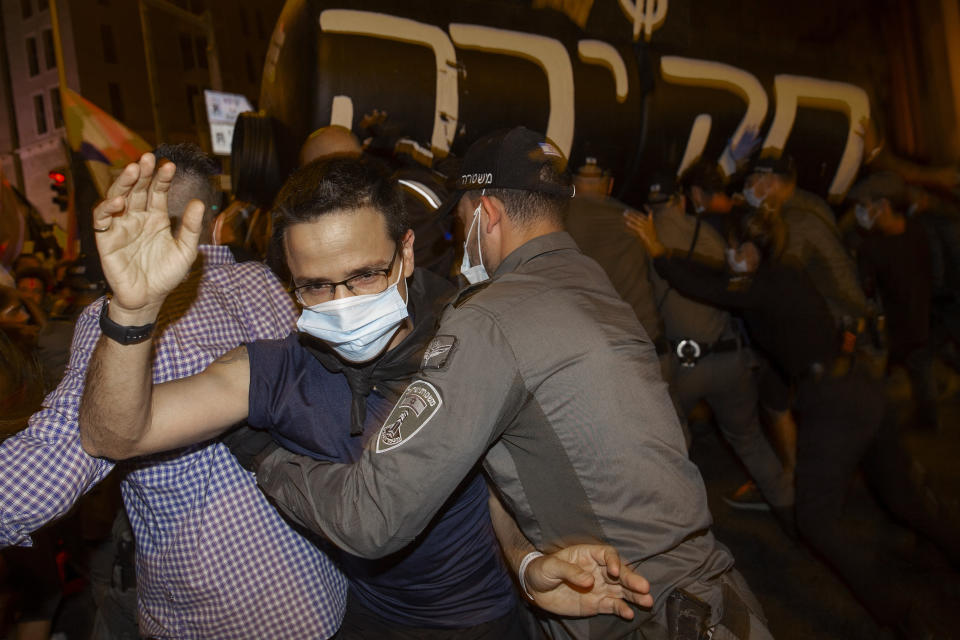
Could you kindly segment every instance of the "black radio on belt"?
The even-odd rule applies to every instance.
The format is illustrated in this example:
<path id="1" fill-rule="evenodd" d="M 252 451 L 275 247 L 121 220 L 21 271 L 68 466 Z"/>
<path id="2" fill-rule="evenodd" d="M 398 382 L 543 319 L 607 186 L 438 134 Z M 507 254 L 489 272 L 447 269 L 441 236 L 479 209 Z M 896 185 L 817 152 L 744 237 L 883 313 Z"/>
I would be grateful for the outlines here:
<path id="1" fill-rule="evenodd" d="M 666 610 L 669 637 L 674 640 L 706 640 L 712 636 L 709 628 L 711 617 L 711 606 L 704 601 L 678 588 L 673 591 L 667 599 Z"/>

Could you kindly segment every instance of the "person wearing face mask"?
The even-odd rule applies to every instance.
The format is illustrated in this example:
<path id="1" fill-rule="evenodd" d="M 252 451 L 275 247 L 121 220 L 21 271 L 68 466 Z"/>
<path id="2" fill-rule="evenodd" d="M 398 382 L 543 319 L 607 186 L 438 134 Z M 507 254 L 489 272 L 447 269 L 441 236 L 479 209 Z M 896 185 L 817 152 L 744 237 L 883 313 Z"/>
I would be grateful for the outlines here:
<path id="1" fill-rule="evenodd" d="M 673 361 L 671 384 L 685 417 L 701 399 L 710 406 L 719 428 L 756 483 L 724 499 L 737 509 L 769 510 L 771 504 L 776 512 L 788 520 L 793 507 L 793 468 L 781 463 L 764 434 L 759 419 L 757 380 L 753 373 L 757 357 L 745 343 L 728 310 L 688 297 L 651 270 L 656 304 L 664 323 Z M 722 236 L 707 217 L 711 213 L 727 210 L 723 179 L 715 163 L 699 160 L 681 175 L 682 191 L 677 190 L 668 175 L 654 175 L 649 180 L 647 201 L 658 236 L 664 245 L 677 252 L 719 266 L 724 264 L 726 251 L 732 271 L 744 273 L 749 269 L 746 260 L 731 255 Z M 619 233 L 639 242 L 633 234 L 627 233 L 621 216 Z"/>
<path id="2" fill-rule="evenodd" d="M 744 183 L 743 196 L 749 205 L 763 210 L 776 221 L 781 221 L 786 231 L 785 255 L 802 266 L 826 301 L 837 326 L 851 326 L 860 318 L 868 317 L 872 313 L 857 279 L 856 266 L 843 246 L 833 213 L 828 204 L 811 192 L 798 188 L 795 163 L 788 154 L 778 156 L 764 155 L 754 162 Z"/>
<path id="3" fill-rule="evenodd" d="M 446 309 L 419 371 L 383 423 L 375 444 L 353 465 L 327 465 L 284 451 L 276 451 L 259 467 L 260 486 L 293 518 L 362 555 L 376 556 L 392 552 L 420 534 L 464 477 L 481 461 L 496 490 L 536 550 L 524 557 L 528 563 L 573 539 L 613 545 L 630 566 L 643 566 L 654 597 L 625 620 L 609 616 L 541 616 L 547 635 L 556 638 L 679 638 L 678 626 L 717 637 L 770 638 L 760 607 L 734 566 L 730 552 L 713 538 L 702 477 L 687 456 L 685 441 L 653 348 L 631 307 L 621 299 L 598 263 L 581 253 L 571 236 L 563 231 L 563 213 L 573 194 L 562 152 L 542 134 L 520 127 L 484 135 L 469 148 L 455 183 L 458 194 L 445 205 L 456 210 L 466 232 L 467 269 L 481 264 L 489 277 L 463 289 Z"/>
<path id="4" fill-rule="evenodd" d="M 470 225 L 466 232 L 460 269 L 460 273 L 470 285 L 481 283 L 490 279 L 482 260 L 482 246 L 480 236 L 482 207 L 478 205 L 473 214 Z M 476 247 L 476 257 L 470 258 Z M 470 241 L 472 236 L 476 238 L 475 242 Z"/>
<path id="5" fill-rule="evenodd" d="M 400 393 L 424 361 L 447 353 L 433 338 L 438 310 L 453 292 L 443 278 L 414 267 L 413 239 L 398 186 L 374 159 L 341 157 L 311 162 L 290 176 L 277 198 L 273 212 L 272 258 L 290 275 L 293 291 L 302 308 L 295 332 L 280 340 L 250 342 L 226 355 L 201 374 L 167 385 L 149 386 L 140 377 L 150 361 L 150 323 L 169 283 L 178 282 L 192 245 L 196 206 L 186 212 L 179 241 L 160 226 L 165 185 L 161 175 L 151 181 L 139 180 L 138 166 L 128 167 L 115 186 L 116 197 L 101 204 L 94 215 L 105 273 L 115 293 L 101 323 L 114 330 L 99 343 L 81 409 L 81 440 L 89 454 L 118 458 L 167 449 L 222 433 L 241 419 L 268 432 L 277 443 L 323 464 L 355 460 L 377 442 L 378 431 Z M 523 564 L 528 545 L 475 468 L 449 494 L 440 511 L 416 539 L 404 541 L 393 553 L 362 557 L 338 539 L 338 550 L 323 542 L 349 580 L 346 610 L 337 638 L 488 638 L 493 640 L 529 638 L 526 615 L 500 556 L 495 531 L 530 600 L 557 613 L 630 611 L 621 599 L 649 600 L 647 583 L 621 563 L 610 546 L 573 544 Z M 137 266 L 115 260 L 118 251 L 135 251 L 145 260 Z M 275 448 L 245 448 L 253 468 Z M 412 401 L 410 411 L 423 413 L 430 405 Z M 134 417 L 143 406 L 151 406 L 150 416 Z M 357 524 L 351 534 L 362 539 L 365 529 Z M 432 461 L 420 460 L 417 465 L 434 470 Z M 132 278 L 148 282 L 147 286 L 131 286 Z"/>
<path id="6" fill-rule="evenodd" d="M 882 562 L 892 553 L 885 536 L 876 531 L 864 538 L 844 513 L 848 489 L 861 463 L 887 507 L 900 519 L 937 542 L 954 560 L 958 559 L 957 522 L 918 481 L 895 426 L 883 421 L 882 387 L 840 356 L 839 342 L 827 305 L 805 273 L 782 260 L 775 229 L 765 212 L 739 209 L 732 212 L 730 241 L 726 256 L 727 268 L 722 270 L 698 262 L 666 248 L 659 240 L 653 221 L 647 216 L 631 215 L 627 225 L 644 243 L 654 260 L 655 270 L 681 292 L 740 313 L 755 344 L 796 388 L 795 406 L 799 421 L 796 472 L 796 525 L 801 537 L 831 564 L 880 623 L 895 627 L 907 637 L 950 637 L 942 633 L 953 625 L 927 604 L 937 598 L 935 586 L 930 592 L 890 589 L 889 584 L 904 584 L 911 576 Z"/>
<path id="7" fill-rule="evenodd" d="M 904 214 L 908 206 L 906 185 L 896 173 L 880 172 L 863 179 L 851 189 L 847 197 L 855 203 L 855 218 L 864 235 L 857 254 L 861 277 L 866 291 L 882 303 L 886 319 L 888 366 L 905 368 L 909 375 L 916 409 L 915 420 L 918 427 L 937 431 L 940 426 L 937 391 L 933 373 L 933 355 L 930 343 L 930 321 L 932 308 L 933 280 L 930 250 L 926 233 L 919 221 Z"/>
<path id="8" fill-rule="evenodd" d="M 565 214 L 566 231 L 572 236 L 583 253 L 597 261 L 605 271 L 614 287 L 621 296 L 633 309 L 640 323 L 662 359 L 664 376 L 670 378 L 669 361 L 666 357 L 669 352 L 669 346 L 664 336 L 663 323 L 657 311 L 654 293 L 648 275 L 648 263 L 644 248 L 636 239 L 622 232 L 623 212 L 633 208 L 609 196 L 614 185 L 612 176 L 599 165 L 596 158 L 588 157 L 572 178 L 576 191 Z"/>

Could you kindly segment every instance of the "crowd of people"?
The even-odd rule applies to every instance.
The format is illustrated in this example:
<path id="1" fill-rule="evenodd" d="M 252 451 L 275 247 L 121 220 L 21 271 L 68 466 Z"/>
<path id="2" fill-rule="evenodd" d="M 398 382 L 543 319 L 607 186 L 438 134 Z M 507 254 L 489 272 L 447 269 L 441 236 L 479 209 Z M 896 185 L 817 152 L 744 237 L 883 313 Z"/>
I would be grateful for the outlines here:
<path id="1" fill-rule="evenodd" d="M 931 489 L 911 458 L 884 388 L 889 372 L 901 367 L 909 377 L 914 406 L 907 427 L 937 435 L 943 428 L 933 354 L 952 352 L 960 276 L 960 209 L 916 167 L 875 152 L 840 209 L 799 188 L 792 158 L 739 143 L 735 175 L 704 158 L 677 172 L 648 172 L 643 205 L 635 209 L 611 197 L 614 180 L 599 158 L 574 168 L 544 136 L 521 127 L 482 136 L 461 158 L 431 168 L 399 150 L 386 154 L 339 127 L 325 127 L 306 139 L 298 163 L 268 211 L 238 200 L 214 218 L 216 162 L 193 145 L 162 145 L 121 172 L 91 217 L 106 284 L 87 280 L 80 262 L 51 265 L 30 254 L 18 260 L 3 296 L 3 355 L 13 364 L 3 391 L 36 411 L 8 428 L 0 452 L 0 547 L 21 637 L 48 637 L 65 580 L 64 555 L 88 579 L 97 604 L 94 638 L 770 638 L 764 612 L 726 547 L 714 537 L 702 476 L 689 458 L 688 416 L 707 410 L 752 480 L 724 499 L 735 509 L 769 510 L 787 535 L 807 545 L 845 582 L 879 624 L 906 638 L 952 637 L 950 593 L 933 584 L 914 587 L 909 568 L 886 565 L 883 535 L 860 532 L 844 518 L 849 486 L 861 469 L 897 522 L 934 543 L 952 564 L 960 561 L 960 517 L 955 500 Z"/>

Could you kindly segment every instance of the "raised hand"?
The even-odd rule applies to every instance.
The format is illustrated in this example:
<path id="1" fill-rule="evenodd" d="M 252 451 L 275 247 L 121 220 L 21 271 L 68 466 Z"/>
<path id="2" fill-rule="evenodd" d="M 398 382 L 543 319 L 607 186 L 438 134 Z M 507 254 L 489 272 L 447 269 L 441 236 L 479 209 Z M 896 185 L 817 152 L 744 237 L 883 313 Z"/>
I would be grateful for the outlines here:
<path id="1" fill-rule="evenodd" d="M 650 256 L 654 258 L 659 256 L 666 252 L 665 248 L 660 242 L 656 233 L 651 213 L 644 215 L 633 211 L 627 210 L 623 213 L 626 229 L 632 234 L 639 238 L 647 250 Z"/>
<path id="2" fill-rule="evenodd" d="M 186 207 L 177 237 L 172 236 L 167 203 L 167 196 L 174 177 L 175 166 L 168 162 L 155 169 L 156 161 L 152 153 L 145 153 L 138 161 L 127 166 L 107 191 L 106 199 L 93 210 L 93 225 L 103 270 L 114 294 L 110 309 L 111 316 L 122 323 L 134 325 L 152 322 L 166 295 L 184 279 L 196 257 L 204 210 L 202 202 L 193 199 Z"/>
<path id="3" fill-rule="evenodd" d="M 628 620 L 634 618 L 634 612 L 627 602 L 646 608 L 652 607 L 653 602 L 648 581 L 622 562 L 616 550 L 612 546 L 582 544 L 571 546 L 533 560 L 527 567 L 524 580 L 528 591 L 537 605 L 543 609 L 559 615 L 581 617 L 599 614 L 614 614 Z"/>

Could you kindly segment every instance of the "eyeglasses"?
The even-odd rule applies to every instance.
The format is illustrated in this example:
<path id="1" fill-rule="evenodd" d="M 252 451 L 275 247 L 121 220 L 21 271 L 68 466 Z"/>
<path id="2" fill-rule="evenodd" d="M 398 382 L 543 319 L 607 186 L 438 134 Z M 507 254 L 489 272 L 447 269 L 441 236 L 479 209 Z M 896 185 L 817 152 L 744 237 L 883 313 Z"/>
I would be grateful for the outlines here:
<path id="1" fill-rule="evenodd" d="M 373 270 L 352 276 L 346 280 L 334 282 L 308 283 L 294 288 L 294 293 L 300 304 L 307 307 L 333 300 L 337 287 L 343 285 L 353 294 L 358 295 L 375 294 L 384 291 L 388 285 L 390 273 L 400 249 L 400 244 L 398 244 L 387 268 Z"/>

